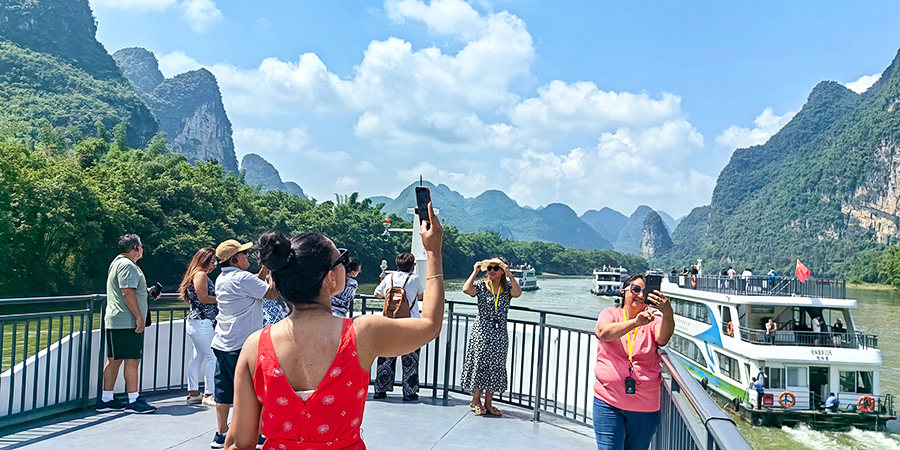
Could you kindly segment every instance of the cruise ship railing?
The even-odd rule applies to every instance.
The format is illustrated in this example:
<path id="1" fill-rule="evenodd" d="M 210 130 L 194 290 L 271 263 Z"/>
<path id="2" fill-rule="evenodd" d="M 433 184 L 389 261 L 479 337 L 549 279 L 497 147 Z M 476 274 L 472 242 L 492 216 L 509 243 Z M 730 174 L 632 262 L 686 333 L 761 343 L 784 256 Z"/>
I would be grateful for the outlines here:
<path id="1" fill-rule="evenodd" d="M 671 283 L 677 284 L 681 288 L 690 289 L 734 295 L 761 296 L 803 296 L 842 299 L 846 299 L 846 284 L 844 280 L 806 279 L 805 284 L 795 277 L 741 276 L 729 277 L 725 276 L 693 275 L 669 274 L 668 278 Z"/>
<path id="2" fill-rule="evenodd" d="M 833 332 L 791 331 L 777 331 L 767 335 L 765 330 L 753 329 L 741 326 L 738 330 L 742 341 L 763 345 L 786 346 L 804 346 L 833 348 L 878 349 L 878 335 L 867 334 L 858 332 L 853 333 L 847 332 L 839 333 Z"/>
<path id="3" fill-rule="evenodd" d="M 104 294 L 67 297 L 0 299 L 0 428 L 33 420 L 66 411 L 91 407 L 101 389 L 101 373 L 105 360 Z M 596 340 L 592 334 L 596 318 L 512 306 L 508 325 L 509 347 L 507 389 L 496 397 L 497 401 L 532 409 L 534 421 L 547 414 L 592 427 L 593 363 L 596 358 Z M 664 373 L 661 407 L 663 418 L 657 433 L 654 449 L 750 449 L 731 422 L 680 364 L 661 350 Z M 146 329 L 139 384 L 142 393 L 176 392 L 186 390 L 186 368 L 193 349 L 183 325 L 188 306 L 167 306 L 159 302 L 151 302 L 150 309 L 153 324 Z M 420 356 L 420 387 L 431 388 L 433 398 L 447 400 L 450 392 L 472 394 L 460 385 L 460 377 L 477 310 L 475 303 L 447 300 L 445 312 L 445 323 L 440 336 L 423 347 Z M 369 296 L 359 296 L 352 308 L 355 314 L 380 313 L 382 301 Z M 163 299 L 173 300 L 177 295 L 164 293 Z M 116 392 L 122 392 L 125 386 L 117 386 Z"/>

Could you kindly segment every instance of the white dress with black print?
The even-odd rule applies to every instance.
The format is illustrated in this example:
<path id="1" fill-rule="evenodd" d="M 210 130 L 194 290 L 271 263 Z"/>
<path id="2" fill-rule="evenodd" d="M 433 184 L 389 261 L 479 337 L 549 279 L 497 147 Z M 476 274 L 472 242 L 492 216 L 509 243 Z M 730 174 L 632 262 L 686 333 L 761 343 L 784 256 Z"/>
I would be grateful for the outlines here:
<path id="1" fill-rule="evenodd" d="M 461 381 L 461 387 L 468 390 L 479 389 L 497 393 L 505 391 L 507 384 L 507 376 L 506 363 L 508 352 L 508 342 L 507 317 L 511 299 L 511 283 L 507 283 L 495 307 L 495 298 L 485 280 L 479 280 L 474 283 L 478 307 L 478 314 L 473 325 L 465 358 Z"/>

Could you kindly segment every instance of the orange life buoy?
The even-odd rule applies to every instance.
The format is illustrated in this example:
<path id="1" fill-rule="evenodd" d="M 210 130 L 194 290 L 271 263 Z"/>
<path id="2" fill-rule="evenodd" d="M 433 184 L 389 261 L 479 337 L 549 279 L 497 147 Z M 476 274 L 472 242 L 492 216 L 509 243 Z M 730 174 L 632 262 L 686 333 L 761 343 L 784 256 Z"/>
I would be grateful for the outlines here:
<path id="1" fill-rule="evenodd" d="M 875 408 L 875 403 L 874 398 L 868 395 L 863 395 L 865 396 L 860 397 L 857 404 L 859 410 L 865 413 L 872 412 Z"/>
<path id="2" fill-rule="evenodd" d="M 696 288 L 697 284 L 697 279 L 696 275 L 691 275 L 691 284 L 693 288 Z"/>
<path id="3" fill-rule="evenodd" d="M 729 321 L 727 325 L 727 335 L 733 337 L 734 335 L 734 327 L 733 322 Z"/>
<path id="4" fill-rule="evenodd" d="M 788 391 L 784 391 L 778 396 L 779 403 L 782 407 L 787 408 L 793 407 L 795 404 L 795 397 L 792 393 Z M 786 397 L 790 399 L 789 402 L 785 402 Z"/>

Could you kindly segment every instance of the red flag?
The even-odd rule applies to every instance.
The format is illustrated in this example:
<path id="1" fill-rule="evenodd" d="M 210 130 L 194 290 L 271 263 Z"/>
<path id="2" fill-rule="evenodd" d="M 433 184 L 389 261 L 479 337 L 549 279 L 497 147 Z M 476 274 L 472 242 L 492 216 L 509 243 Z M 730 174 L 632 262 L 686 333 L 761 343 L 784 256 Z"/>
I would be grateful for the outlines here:
<path id="1" fill-rule="evenodd" d="M 805 280 L 811 275 L 811 271 L 798 259 L 795 273 L 797 278 L 802 282 L 800 283 L 805 283 Z"/>

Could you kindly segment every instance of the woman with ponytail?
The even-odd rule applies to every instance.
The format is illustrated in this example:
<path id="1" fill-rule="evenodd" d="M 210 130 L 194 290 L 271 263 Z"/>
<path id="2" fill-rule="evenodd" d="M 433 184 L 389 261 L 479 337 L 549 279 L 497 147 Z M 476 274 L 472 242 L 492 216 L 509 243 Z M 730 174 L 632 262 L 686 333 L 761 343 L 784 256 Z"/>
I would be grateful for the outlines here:
<path id="1" fill-rule="evenodd" d="M 394 357 L 411 352 L 435 338 L 440 332 L 443 317 L 444 299 L 441 251 L 442 229 L 429 203 L 429 221 L 421 224 L 420 232 L 428 259 L 427 277 L 421 318 L 391 319 L 375 315 L 365 315 L 350 319 L 332 315 L 331 298 L 344 289 L 349 256 L 346 250 L 337 248 L 331 240 L 319 233 L 305 233 L 289 237 L 277 232 L 267 232 L 260 237 L 260 262 L 272 271 L 272 277 L 280 297 L 291 305 L 292 311 L 287 318 L 251 335 L 246 341 L 236 368 L 235 412 L 226 439 L 228 449 L 253 449 L 256 445 L 259 428 L 266 437 L 263 449 L 365 449 L 360 432 L 372 364 L 378 356 Z"/>

